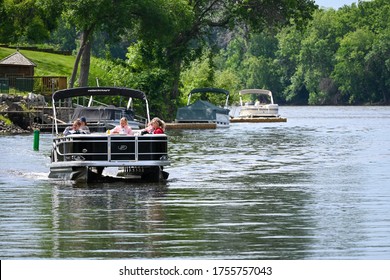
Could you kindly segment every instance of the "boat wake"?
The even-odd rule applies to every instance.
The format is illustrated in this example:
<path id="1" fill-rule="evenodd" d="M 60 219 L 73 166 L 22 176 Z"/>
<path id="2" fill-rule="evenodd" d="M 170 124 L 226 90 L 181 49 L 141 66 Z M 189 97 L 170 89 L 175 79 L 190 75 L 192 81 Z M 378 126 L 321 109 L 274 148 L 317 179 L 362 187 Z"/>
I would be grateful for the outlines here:
<path id="1" fill-rule="evenodd" d="M 48 175 L 50 173 L 46 172 L 30 172 L 32 173 L 28 173 L 22 174 L 22 176 L 29 179 L 33 179 L 35 181 L 43 181 L 41 180 L 47 181 L 49 180 Z"/>
<path id="2" fill-rule="evenodd" d="M 49 180 L 48 176 L 48 172 L 33 172 L 9 169 L 7 170 L 1 170 L 0 172 L 0 176 L 3 182 L 7 182 L 8 180 L 13 182 L 18 180 L 21 181 L 25 180 L 32 181 L 47 181 Z"/>

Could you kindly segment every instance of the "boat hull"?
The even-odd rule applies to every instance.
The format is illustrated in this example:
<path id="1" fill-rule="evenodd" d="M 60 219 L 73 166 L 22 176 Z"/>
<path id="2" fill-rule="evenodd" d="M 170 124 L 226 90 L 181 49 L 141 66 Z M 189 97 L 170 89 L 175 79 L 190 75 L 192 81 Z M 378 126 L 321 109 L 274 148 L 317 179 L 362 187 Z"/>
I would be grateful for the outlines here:
<path id="1" fill-rule="evenodd" d="M 243 106 L 240 111 L 239 116 L 239 117 L 244 118 L 251 118 L 272 117 L 279 117 L 278 106 L 277 104 L 269 104 L 267 105 L 261 105 L 255 106 L 257 105 L 249 106 Z"/>

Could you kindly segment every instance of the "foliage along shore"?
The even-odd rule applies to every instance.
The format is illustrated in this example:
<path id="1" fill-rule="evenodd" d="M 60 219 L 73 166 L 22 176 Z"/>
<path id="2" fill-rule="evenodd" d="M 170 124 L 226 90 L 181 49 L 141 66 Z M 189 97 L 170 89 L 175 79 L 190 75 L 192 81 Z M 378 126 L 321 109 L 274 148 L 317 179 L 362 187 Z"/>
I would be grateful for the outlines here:
<path id="1" fill-rule="evenodd" d="M 305 0 L 302 17 L 304 28 L 297 28 L 297 17 L 286 17 L 284 22 L 293 23 L 269 29 L 271 19 L 265 20 L 256 28 L 246 21 L 239 21 L 240 18 L 256 20 L 261 14 L 252 13 L 247 9 L 235 10 L 240 14 L 231 14 L 229 10 L 222 12 L 214 6 L 207 14 L 200 10 L 211 3 L 218 4 L 222 1 L 156 1 L 160 6 L 151 7 L 154 1 L 122 1 L 144 4 L 148 11 L 159 12 L 154 16 L 162 16 L 162 21 L 143 21 L 148 18 L 140 18 L 145 25 L 126 26 L 127 33 L 120 36 L 119 41 L 109 41 L 104 31 L 96 32 L 92 42 L 88 85 L 95 85 L 98 78 L 101 86 L 123 86 L 140 89 L 146 93 L 150 102 L 151 113 L 166 120 L 173 120 L 177 108 L 186 104 L 186 97 L 190 90 L 197 87 L 217 87 L 227 89 L 231 94 L 230 104 L 238 101 L 238 90 L 245 88 L 267 88 L 273 92 L 275 101 L 281 105 L 388 105 L 390 101 L 390 7 L 389 0 L 362 1 L 339 9 L 314 9 L 309 0 Z M 45 26 L 37 30 L 30 20 L 24 21 L 25 25 L 13 25 L 22 13 L 11 18 L 12 10 L 4 10 L 4 20 L 15 21 L 0 25 L 0 41 L 10 40 L 14 44 L 21 43 L 48 42 L 76 53 L 79 48 L 82 29 L 77 25 L 67 25 L 69 18 L 63 18 L 64 14 L 82 16 L 83 8 L 86 1 L 78 1 L 76 5 L 57 5 L 52 1 L 47 1 L 54 5 L 58 17 L 49 17 L 60 21 L 53 23 L 53 32 L 47 33 L 47 38 L 36 38 L 40 31 L 45 31 Z M 25 52 L 37 65 L 37 75 L 65 75 L 70 79 L 76 57 L 50 54 L 38 56 L 37 52 Z M 229 28 L 215 28 L 207 24 L 219 16 L 224 14 L 234 20 Z M 47 6 L 37 5 L 43 1 L 21 1 L 26 5 L 36 5 L 48 15 L 52 12 Z M 297 1 L 273 1 L 284 5 L 296 5 Z M 89 18 L 104 26 L 104 22 L 92 14 Z M 190 4 L 195 3 L 205 3 L 198 10 Z M 263 8 L 264 1 L 249 1 Z M 143 27 L 145 32 L 140 35 L 134 27 Z M 103 9 L 98 14 L 109 12 L 102 1 Z M 119 50 L 123 53 L 116 57 L 113 49 Z M 188 13 L 172 13 L 179 8 Z M 123 23 L 129 23 L 127 14 Z M 223 1 L 232 5 L 236 1 Z M 65 9 L 63 14 L 57 7 Z M 156 22 L 160 25 L 152 29 Z M 15 26 L 14 30 L 5 27 Z M 194 26 L 197 22 L 203 26 Z M 181 38 L 186 41 L 174 41 Z M 260 9 L 267 15 L 267 10 Z M 177 84 L 178 74 L 181 78 Z M 11 40 L 9 34 L 14 33 Z M 64 1 L 69 4 L 74 1 Z"/>

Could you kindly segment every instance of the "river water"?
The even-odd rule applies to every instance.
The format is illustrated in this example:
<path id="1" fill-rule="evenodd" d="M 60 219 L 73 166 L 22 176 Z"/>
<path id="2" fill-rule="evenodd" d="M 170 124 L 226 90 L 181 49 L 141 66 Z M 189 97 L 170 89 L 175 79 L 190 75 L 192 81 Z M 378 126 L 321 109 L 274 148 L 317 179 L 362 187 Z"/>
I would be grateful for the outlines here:
<path id="1" fill-rule="evenodd" d="M 165 170 L 171 174 L 167 182 L 156 184 L 118 182 L 83 185 L 54 181 L 47 179 L 51 137 L 48 133 L 40 136 L 40 152 L 33 151 L 33 135 L 0 136 L 0 259 L 58 258 L 63 259 L 175 258 L 184 259 L 275 259 L 287 260 L 328 259 L 390 259 L 390 107 L 280 107 L 280 114 L 288 119 L 287 123 L 233 123 L 229 129 L 207 130 L 173 130 L 166 132 L 170 136 L 169 151 L 172 165 Z"/>

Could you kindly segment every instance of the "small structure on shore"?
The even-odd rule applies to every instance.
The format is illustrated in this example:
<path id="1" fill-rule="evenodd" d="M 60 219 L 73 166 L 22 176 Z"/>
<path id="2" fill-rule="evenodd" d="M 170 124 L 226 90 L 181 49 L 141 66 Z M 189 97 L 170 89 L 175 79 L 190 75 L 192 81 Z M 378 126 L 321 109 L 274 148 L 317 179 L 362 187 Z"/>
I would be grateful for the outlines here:
<path id="1" fill-rule="evenodd" d="M 34 69 L 37 65 L 21 53 L 18 51 L 0 60 L 0 78 L 5 78 L 9 79 L 9 86 L 15 87 L 16 83 L 16 78 L 30 77 L 34 77 Z"/>
<path id="2" fill-rule="evenodd" d="M 10 88 L 14 88 L 16 92 L 33 92 L 47 95 L 51 95 L 54 91 L 67 88 L 67 76 L 34 76 L 34 70 L 37 65 L 31 60 L 18 51 L 16 52 L 0 60 L 0 93 L 9 93 Z"/>

